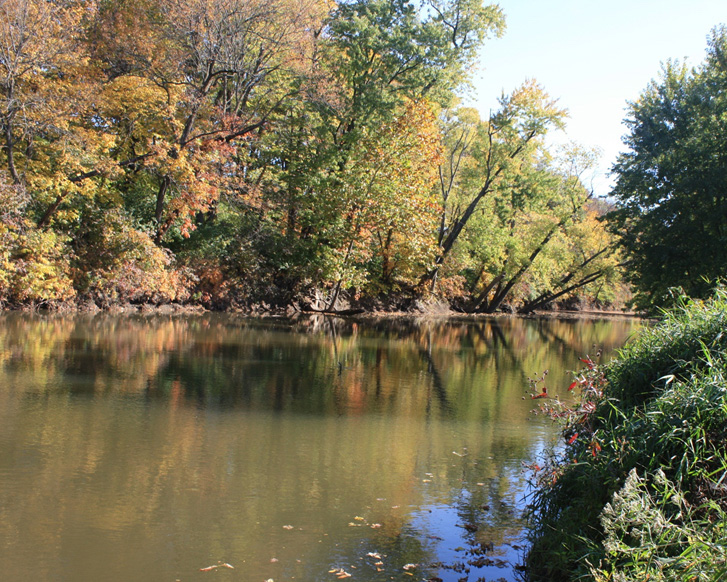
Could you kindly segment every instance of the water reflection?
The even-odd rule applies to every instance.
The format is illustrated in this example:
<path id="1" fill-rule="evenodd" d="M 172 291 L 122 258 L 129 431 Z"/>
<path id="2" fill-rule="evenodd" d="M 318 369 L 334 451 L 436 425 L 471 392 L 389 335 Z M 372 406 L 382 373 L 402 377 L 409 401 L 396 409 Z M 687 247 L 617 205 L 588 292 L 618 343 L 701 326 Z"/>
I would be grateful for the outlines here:
<path id="1" fill-rule="evenodd" d="M 531 414 L 534 402 L 525 398 L 526 378 L 548 368 L 554 383 L 568 386 L 568 369 L 596 345 L 608 351 L 620 346 L 637 321 L 564 321 L 519 319 L 431 322 L 410 320 L 359 322 L 316 318 L 296 320 L 253 320 L 224 315 L 124 317 L 107 316 L 49 317 L 8 314 L 0 316 L 0 560 L 6 580 L 204 580 L 328 580 L 350 573 L 353 580 L 463 579 L 512 577 L 522 531 L 519 515 L 525 484 L 522 468 L 553 437 L 550 423 Z"/>

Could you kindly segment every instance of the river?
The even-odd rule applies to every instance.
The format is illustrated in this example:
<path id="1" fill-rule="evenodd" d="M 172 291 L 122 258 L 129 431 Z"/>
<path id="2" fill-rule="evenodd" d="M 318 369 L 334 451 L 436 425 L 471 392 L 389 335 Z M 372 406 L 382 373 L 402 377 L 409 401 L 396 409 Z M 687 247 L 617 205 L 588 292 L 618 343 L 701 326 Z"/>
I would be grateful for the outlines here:
<path id="1" fill-rule="evenodd" d="M 515 580 L 525 546 L 523 517 L 529 473 L 525 467 L 558 441 L 556 426 L 537 411 L 540 400 L 531 400 L 527 379 L 548 371 L 549 394 L 564 394 L 581 357 L 603 349 L 605 359 L 641 325 L 636 319 L 524 319 L 347 321 L 327 318 L 255 319 L 229 315 L 40 315 L 9 313 L 0 315 L 0 569 L 2 581 L 207 582 L 444 580 Z"/>

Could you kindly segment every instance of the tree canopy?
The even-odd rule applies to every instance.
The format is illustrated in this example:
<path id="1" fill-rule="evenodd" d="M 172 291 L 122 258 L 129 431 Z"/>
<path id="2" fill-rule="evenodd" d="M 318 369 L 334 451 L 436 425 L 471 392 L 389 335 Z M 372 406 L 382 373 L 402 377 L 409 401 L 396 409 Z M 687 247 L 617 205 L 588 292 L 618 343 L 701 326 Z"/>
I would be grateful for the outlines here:
<path id="1" fill-rule="evenodd" d="M 619 158 L 614 168 L 618 180 L 612 192 L 618 207 L 609 217 L 610 223 L 619 236 L 629 262 L 627 274 L 638 292 L 637 301 L 642 307 L 666 306 L 671 298 L 670 289 L 677 287 L 694 297 L 708 297 L 716 281 L 727 276 L 727 152 L 725 146 L 727 134 L 727 28 L 719 27 L 712 31 L 706 61 L 691 71 L 678 62 L 668 62 L 663 68 L 660 78 L 653 81 L 636 101 L 630 104 L 629 132 L 624 141 L 630 150 Z"/>
<path id="2" fill-rule="evenodd" d="M 401 306 L 434 292 L 467 311 L 493 311 L 507 304 L 526 311 L 576 293 L 604 298 L 595 281 L 612 275 L 613 245 L 596 218 L 579 176 L 562 168 L 543 140 L 548 131 L 562 126 L 567 113 L 533 80 L 502 97 L 500 109 L 485 121 L 458 103 L 486 40 L 504 33 L 506 20 L 500 8 L 477 0 L 148 0 L 6 0 L 0 14 L 0 305 L 198 302 L 212 309 L 265 302 L 335 311 L 347 300 L 395 297 Z"/>

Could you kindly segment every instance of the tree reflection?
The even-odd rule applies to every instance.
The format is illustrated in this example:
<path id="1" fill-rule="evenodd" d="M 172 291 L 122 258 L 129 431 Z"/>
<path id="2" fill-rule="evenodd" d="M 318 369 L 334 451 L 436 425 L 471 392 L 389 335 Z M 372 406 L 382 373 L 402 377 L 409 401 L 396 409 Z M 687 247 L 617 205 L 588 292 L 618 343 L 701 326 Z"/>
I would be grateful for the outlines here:
<path id="1" fill-rule="evenodd" d="M 113 317 L 108 315 L 65 317 L 4 314 L 0 316 L 0 531 L 4 543 L 0 555 L 13 579 L 187 580 L 218 560 L 234 562 L 238 579 L 328 579 L 330 569 L 357 566 L 361 580 L 402 579 L 407 563 L 417 564 L 416 573 L 455 580 L 460 573 L 443 567 L 457 562 L 490 579 L 501 569 L 479 558 L 512 560 L 502 549 L 516 543 L 521 528 L 516 516 L 525 486 L 520 463 L 544 445 L 546 427 L 531 420 L 534 403 L 524 396 L 527 376 L 549 368 L 551 377 L 569 383 L 567 371 L 593 344 L 612 351 L 636 325 L 633 321 L 580 323 L 516 319 L 432 321 L 400 318 L 388 322 L 326 318 L 258 320 L 226 315 Z M 463 551 L 446 553 L 461 543 Z"/>
<path id="2" fill-rule="evenodd" d="M 607 352 L 622 343 L 636 322 L 591 322 L 521 319 L 431 322 L 402 318 L 389 321 L 352 321 L 316 315 L 308 319 L 265 321 L 215 315 L 184 317 L 60 317 L 40 318 L 7 313 L 0 327 L 0 364 L 9 373 L 30 373 L 34 379 L 26 389 L 45 391 L 61 386 L 72 394 L 136 394 L 180 402 L 180 389 L 186 401 L 196 406 L 240 406 L 258 409 L 316 411 L 334 410 L 339 414 L 378 412 L 399 404 L 404 394 L 412 413 L 430 415 L 435 401 L 437 415 L 451 415 L 464 405 L 470 411 L 487 411 L 501 399 L 495 395 L 507 390 L 507 399 L 523 396 L 526 378 L 548 369 L 558 372 L 558 380 L 566 384 L 568 368 L 595 345 Z M 421 377 L 413 387 L 411 376 Z M 519 376 L 522 385 L 510 381 Z"/>

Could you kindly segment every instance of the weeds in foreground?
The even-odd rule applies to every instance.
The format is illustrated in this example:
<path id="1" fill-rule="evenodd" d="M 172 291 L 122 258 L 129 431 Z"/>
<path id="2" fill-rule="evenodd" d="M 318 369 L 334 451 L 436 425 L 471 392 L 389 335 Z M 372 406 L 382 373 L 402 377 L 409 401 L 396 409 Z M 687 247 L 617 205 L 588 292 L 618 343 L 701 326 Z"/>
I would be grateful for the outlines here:
<path id="1" fill-rule="evenodd" d="M 547 399 L 543 409 L 562 423 L 565 443 L 561 453 L 552 453 L 536 476 L 536 492 L 529 510 L 532 546 L 527 559 L 530 580 L 683 580 L 706 581 L 727 580 L 726 546 L 727 484 L 727 293 L 720 289 L 709 302 L 683 302 L 679 308 L 666 314 L 661 324 L 641 334 L 612 364 L 602 366 L 590 358 L 583 358 L 584 368 L 576 374 L 570 388 L 578 393 L 573 404 Z"/>

